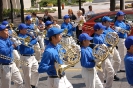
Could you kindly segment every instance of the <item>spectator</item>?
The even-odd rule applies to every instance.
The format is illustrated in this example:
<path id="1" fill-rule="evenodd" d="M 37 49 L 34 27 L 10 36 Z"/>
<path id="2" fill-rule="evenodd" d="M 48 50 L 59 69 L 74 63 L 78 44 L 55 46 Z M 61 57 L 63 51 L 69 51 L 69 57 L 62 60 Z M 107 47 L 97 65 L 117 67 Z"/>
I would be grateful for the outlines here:
<path id="1" fill-rule="evenodd" d="M 132 11 L 133 9 L 133 3 L 131 5 L 132 7 Z"/>
<path id="2" fill-rule="evenodd" d="M 43 31 L 45 27 L 45 25 L 43 21 L 42 17 L 39 18 L 38 29 L 41 31 Z"/>
<path id="3" fill-rule="evenodd" d="M 85 9 L 83 8 L 81 8 L 82 14 L 82 16 L 85 16 Z"/>
<path id="4" fill-rule="evenodd" d="M 38 20 L 37 16 L 35 12 L 34 11 L 31 15 L 32 19 L 32 22 L 34 18 L 35 20 L 35 24 L 38 25 Z"/>
<path id="5" fill-rule="evenodd" d="M 93 14 L 95 14 L 93 10 L 92 12 L 92 6 L 90 4 L 89 9 L 89 11 L 85 14 L 86 20 L 90 20 L 89 19 Z"/>
<path id="6" fill-rule="evenodd" d="M 73 10 L 72 9 L 68 9 L 68 15 L 70 16 L 70 20 L 76 20 L 78 18 L 73 14 Z"/>
<path id="7" fill-rule="evenodd" d="M 43 17 L 43 22 L 45 23 L 47 21 L 53 21 L 53 17 L 48 13 L 48 9 L 47 11 L 46 9 Z"/>
<path id="8" fill-rule="evenodd" d="M 55 18 L 53 21 L 53 27 L 58 27 L 56 28 L 60 29 L 60 25 L 57 24 L 57 20 Z"/>

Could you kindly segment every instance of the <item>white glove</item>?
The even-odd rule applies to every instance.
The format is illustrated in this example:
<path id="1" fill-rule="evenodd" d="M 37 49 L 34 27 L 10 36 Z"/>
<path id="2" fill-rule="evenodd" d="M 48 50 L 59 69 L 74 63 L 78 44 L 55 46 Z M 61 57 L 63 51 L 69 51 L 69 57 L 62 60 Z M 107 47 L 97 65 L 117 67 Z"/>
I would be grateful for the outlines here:
<path id="1" fill-rule="evenodd" d="M 121 27 L 115 27 L 114 31 L 115 30 L 117 32 L 119 32 L 121 29 Z"/>
<path id="2" fill-rule="evenodd" d="M 14 42 L 15 46 L 18 46 L 22 44 L 20 41 L 21 40 L 18 40 Z"/>
<path id="3" fill-rule="evenodd" d="M 41 36 L 37 36 L 36 40 L 38 41 L 41 40 Z"/>
<path id="4" fill-rule="evenodd" d="M 34 36 L 34 33 L 32 32 L 27 33 L 31 36 Z"/>
<path id="5" fill-rule="evenodd" d="M 13 37 L 11 38 L 12 42 L 18 41 L 17 40 L 17 39 Z"/>

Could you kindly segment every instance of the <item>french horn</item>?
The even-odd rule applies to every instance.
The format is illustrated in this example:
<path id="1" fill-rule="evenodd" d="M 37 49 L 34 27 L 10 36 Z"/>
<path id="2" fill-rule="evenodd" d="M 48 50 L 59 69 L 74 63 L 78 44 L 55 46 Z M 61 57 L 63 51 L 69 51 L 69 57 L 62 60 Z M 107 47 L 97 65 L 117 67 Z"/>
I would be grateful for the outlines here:
<path id="1" fill-rule="evenodd" d="M 109 55 L 112 54 L 113 55 L 114 46 L 115 48 L 116 46 L 117 45 L 119 41 L 119 37 L 116 32 L 108 32 L 110 33 L 106 34 L 105 39 L 106 43 L 111 47 L 108 47 L 104 44 L 96 44 L 96 45 L 93 49 L 93 54 L 95 58 L 99 60 L 97 63 L 96 68 L 98 70 L 103 71 L 102 67 L 102 63 L 106 60 Z"/>
<path id="2" fill-rule="evenodd" d="M 61 41 L 59 44 L 61 45 L 61 47 L 59 51 L 59 55 L 61 60 L 62 60 L 64 64 L 60 65 L 62 64 L 58 64 L 58 62 L 56 61 L 58 65 L 58 68 L 56 68 L 56 72 L 58 77 L 61 77 L 62 73 L 67 69 L 77 64 L 80 60 L 81 55 L 80 54 L 80 47 L 77 45 L 72 44 L 68 44 L 64 42 Z"/>
<path id="3" fill-rule="evenodd" d="M 101 71 L 102 72 L 103 71 L 102 67 L 102 63 L 105 61 L 109 54 L 109 50 L 107 46 L 104 44 L 97 44 L 93 49 L 93 55 L 97 60 L 98 58 L 98 62 L 96 64 L 96 69 Z"/>

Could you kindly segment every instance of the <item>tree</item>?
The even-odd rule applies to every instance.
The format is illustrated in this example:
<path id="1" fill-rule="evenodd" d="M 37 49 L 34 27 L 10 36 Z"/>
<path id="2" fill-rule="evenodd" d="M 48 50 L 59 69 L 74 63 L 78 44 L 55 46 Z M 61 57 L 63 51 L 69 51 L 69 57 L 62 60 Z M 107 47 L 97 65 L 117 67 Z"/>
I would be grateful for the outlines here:
<path id="1" fill-rule="evenodd" d="M 11 23 L 13 23 L 13 7 L 12 0 L 10 0 L 11 10 L 10 14 L 11 16 Z"/>
<path id="2" fill-rule="evenodd" d="M 125 0 L 120 0 L 120 10 L 124 10 L 125 8 Z"/>
<path id="3" fill-rule="evenodd" d="M 62 19 L 61 8 L 61 0 L 57 0 L 58 8 L 58 19 Z"/>
<path id="4" fill-rule="evenodd" d="M 24 23 L 24 7 L 23 0 L 20 0 L 21 10 L 21 22 Z"/>
<path id="5" fill-rule="evenodd" d="M 110 0 L 110 11 L 115 11 L 115 4 L 116 4 L 115 0 Z"/>
<path id="6" fill-rule="evenodd" d="M 0 0 L 0 22 L 4 21 L 3 20 L 3 0 Z"/>

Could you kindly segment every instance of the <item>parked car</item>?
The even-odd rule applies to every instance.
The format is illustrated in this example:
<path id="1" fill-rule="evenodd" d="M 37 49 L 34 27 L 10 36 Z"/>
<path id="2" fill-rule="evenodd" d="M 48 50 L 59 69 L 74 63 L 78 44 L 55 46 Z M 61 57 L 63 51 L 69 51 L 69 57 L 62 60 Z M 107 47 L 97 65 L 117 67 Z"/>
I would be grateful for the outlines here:
<path id="1" fill-rule="evenodd" d="M 96 22 L 101 22 L 102 17 L 104 16 L 108 16 L 112 19 L 114 20 L 111 22 L 111 27 L 115 26 L 114 25 L 115 20 L 116 16 L 116 13 L 119 11 L 111 11 L 109 12 L 105 12 L 92 15 L 89 20 L 85 23 L 83 25 L 82 29 L 84 33 L 88 33 L 91 37 L 92 36 L 94 32 L 93 27 Z M 126 15 L 125 16 L 125 20 L 132 21 L 133 21 L 133 10 L 123 10 L 123 11 Z M 133 28 L 132 26 L 130 35 L 133 35 Z"/>

